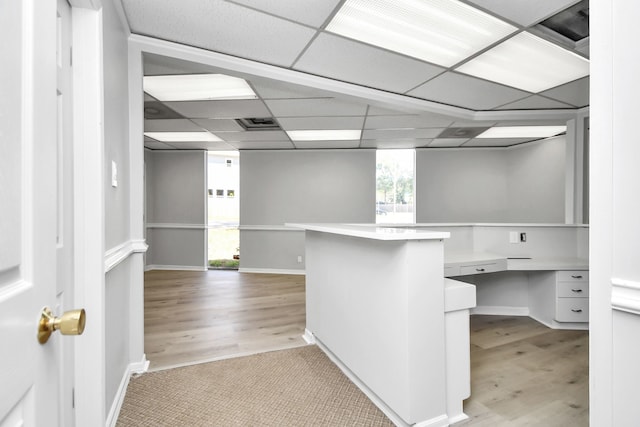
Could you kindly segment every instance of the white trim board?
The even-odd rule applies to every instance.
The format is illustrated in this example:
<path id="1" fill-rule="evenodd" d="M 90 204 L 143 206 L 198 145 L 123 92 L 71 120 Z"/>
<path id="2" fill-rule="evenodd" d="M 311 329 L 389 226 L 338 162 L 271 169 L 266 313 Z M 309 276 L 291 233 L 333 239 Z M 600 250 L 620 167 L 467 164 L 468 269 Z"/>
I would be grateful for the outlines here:
<path id="1" fill-rule="evenodd" d="M 190 271 L 208 271 L 208 267 L 191 266 L 169 265 L 145 265 L 145 271 L 158 270 L 169 270 Z"/>
<path id="2" fill-rule="evenodd" d="M 169 223 L 150 223 L 146 224 L 146 229 L 201 229 L 203 230 L 209 228 L 207 224 L 191 224 Z"/>
<path id="3" fill-rule="evenodd" d="M 300 270 L 294 269 L 281 269 L 259 268 L 239 268 L 239 273 L 250 273 L 273 274 L 296 275 L 306 275 L 306 271 L 301 269 Z"/>
<path id="4" fill-rule="evenodd" d="M 134 374 L 141 374 L 147 372 L 149 367 L 150 362 L 146 359 L 146 355 L 144 353 L 141 361 L 129 364 L 124 373 L 117 391 L 108 414 L 105 425 L 107 427 L 115 427 L 119 416 L 120 411 L 126 395 L 126 391 L 131 377 Z"/>
<path id="5" fill-rule="evenodd" d="M 529 307 L 522 307 L 500 306 L 479 306 L 470 308 L 470 315 L 489 315 L 512 316 L 530 316 Z"/>
<path id="6" fill-rule="evenodd" d="M 612 309 L 629 313 L 631 314 L 640 315 L 640 282 L 617 278 L 612 278 L 611 281 L 612 286 L 611 301 L 611 305 Z"/>
<path id="7" fill-rule="evenodd" d="M 147 251 L 148 247 L 144 240 L 134 240 L 132 239 L 106 251 L 104 256 L 105 272 L 106 274 L 131 255 L 135 253 L 144 253 Z"/>

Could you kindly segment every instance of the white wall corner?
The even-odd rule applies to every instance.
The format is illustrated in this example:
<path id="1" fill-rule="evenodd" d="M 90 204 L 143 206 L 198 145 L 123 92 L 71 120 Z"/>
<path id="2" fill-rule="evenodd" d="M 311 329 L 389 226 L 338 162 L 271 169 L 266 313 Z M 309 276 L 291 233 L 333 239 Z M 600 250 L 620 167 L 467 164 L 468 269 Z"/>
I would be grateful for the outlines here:
<path id="1" fill-rule="evenodd" d="M 107 417 L 105 425 L 107 427 L 115 427 L 123 403 L 125 398 L 127 389 L 130 379 L 133 374 L 142 374 L 148 371 L 149 365 L 150 362 L 146 359 L 146 355 L 144 353 L 141 361 L 130 363 L 124 373 Z"/>
<path id="2" fill-rule="evenodd" d="M 638 282 L 617 278 L 612 278 L 611 282 L 612 286 L 611 303 L 612 309 L 638 315 L 640 315 L 640 282 Z"/>
<path id="3" fill-rule="evenodd" d="M 304 334 L 302 336 L 303 340 L 308 344 L 311 345 L 316 344 L 316 341 L 314 336 L 312 332 L 305 328 Z"/>

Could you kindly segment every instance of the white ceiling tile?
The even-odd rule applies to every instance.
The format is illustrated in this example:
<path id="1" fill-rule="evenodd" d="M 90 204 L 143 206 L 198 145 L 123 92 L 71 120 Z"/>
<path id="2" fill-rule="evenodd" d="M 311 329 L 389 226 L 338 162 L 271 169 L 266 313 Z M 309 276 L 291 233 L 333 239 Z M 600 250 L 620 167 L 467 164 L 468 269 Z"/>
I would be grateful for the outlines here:
<path id="1" fill-rule="evenodd" d="M 146 53 L 143 56 L 143 72 L 145 76 L 162 75 L 196 74 L 223 73 L 221 69 L 207 65 L 154 54 Z"/>
<path id="2" fill-rule="evenodd" d="M 466 120 L 462 120 L 460 121 L 456 121 L 449 127 L 490 127 L 496 124 L 496 121 L 480 121 L 482 120 L 475 121 L 471 120 L 467 121 Z"/>
<path id="3" fill-rule="evenodd" d="M 513 126 L 563 126 L 567 124 L 567 120 L 560 119 L 556 120 L 508 120 L 500 121 L 494 125 L 498 127 Z"/>
<path id="4" fill-rule="evenodd" d="M 559 109 L 574 108 L 570 105 L 537 95 L 533 95 L 529 97 L 512 103 L 510 103 L 497 108 L 499 110 L 520 110 L 543 109 Z"/>
<path id="5" fill-rule="evenodd" d="M 549 16 L 553 15 L 558 12 L 579 1 L 580 0 L 507 0 L 467 0 L 471 3 L 479 6 L 496 14 L 523 26 L 528 26 L 538 22 Z"/>
<path id="6" fill-rule="evenodd" d="M 515 145 L 534 140 L 536 140 L 531 138 L 476 138 L 471 140 L 464 144 L 464 147 L 503 147 Z"/>
<path id="7" fill-rule="evenodd" d="M 170 108 L 188 118 L 215 118 L 219 119 L 226 118 L 242 118 L 265 117 L 271 117 L 271 114 L 265 106 L 263 102 L 259 100 L 228 100 L 224 101 L 191 101 L 169 102 L 166 103 Z"/>
<path id="8" fill-rule="evenodd" d="M 541 94 L 560 101 L 568 103 L 577 107 L 581 107 L 588 106 L 590 101 L 589 84 L 589 78 L 587 77 L 546 91 L 541 93 Z"/>
<path id="9" fill-rule="evenodd" d="M 180 1 L 168 0 L 156 0 L 151 3 L 135 0 L 124 0 L 123 4 L 132 32 L 162 39 L 273 64 L 289 66 L 295 59 L 315 34 L 317 30 L 238 5 L 220 0 L 184 0 Z"/>
<path id="10" fill-rule="evenodd" d="M 235 148 L 230 145 L 223 142 L 172 142 L 171 145 L 178 149 L 200 149 L 214 151 L 219 151 L 232 150 Z"/>
<path id="11" fill-rule="evenodd" d="M 285 117 L 301 117 L 324 116 L 341 116 L 345 115 L 360 116 L 365 114 L 367 105 L 341 101 L 337 99 L 288 99 L 286 100 L 269 100 L 265 101 L 267 105 L 276 118 Z"/>
<path id="12" fill-rule="evenodd" d="M 334 93 L 305 86 L 276 81 L 275 80 L 260 78 L 252 78 L 250 83 L 256 93 L 263 99 L 277 99 L 300 98 L 332 98 L 337 95 Z"/>
<path id="13" fill-rule="evenodd" d="M 483 80 L 451 72 L 448 72 L 409 92 L 410 95 L 429 100 L 476 110 L 490 110 L 496 107 L 527 97 L 529 93 Z"/>
<path id="14" fill-rule="evenodd" d="M 340 80 L 399 93 L 403 93 L 416 86 L 445 71 L 443 68 L 347 39 L 327 33 L 321 33 L 311 44 L 304 54 L 294 65 L 295 69 Z"/>
<path id="15" fill-rule="evenodd" d="M 364 121 L 364 116 L 347 116 L 343 117 L 299 117 L 285 118 L 277 119 L 282 129 L 287 130 L 306 130 L 357 129 L 361 129 Z"/>
<path id="16" fill-rule="evenodd" d="M 444 129 L 442 128 L 427 128 L 425 129 L 394 129 L 372 130 L 364 130 L 362 139 L 393 139 L 416 138 L 434 138 L 440 134 Z"/>
<path id="17" fill-rule="evenodd" d="M 357 140 L 350 140 L 346 141 L 295 141 L 296 148 L 301 149 L 335 149 L 358 148 L 361 141 Z"/>
<path id="18" fill-rule="evenodd" d="M 253 0 L 232 0 L 233 2 L 249 6 L 272 14 L 286 18 L 308 25 L 316 27 L 320 27 L 331 14 L 340 0 L 324 0 L 320 1 L 314 0 L 281 0 L 275 1 Z"/>
<path id="19" fill-rule="evenodd" d="M 442 138 L 436 138 L 438 139 L 433 139 L 433 141 L 427 146 L 430 147 L 456 147 L 461 145 L 468 141 L 470 139 L 461 138 L 463 139 L 450 138 L 452 139 Z"/>
<path id="20" fill-rule="evenodd" d="M 290 141 L 239 141 L 230 143 L 228 144 L 239 150 L 252 149 L 291 149 L 295 148 Z"/>
<path id="21" fill-rule="evenodd" d="M 368 112 L 368 116 L 391 115 L 406 115 L 416 114 L 419 112 L 415 109 L 409 109 L 411 108 L 403 109 L 399 109 L 382 107 L 375 105 L 371 105 Z"/>
<path id="22" fill-rule="evenodd" d="M 218 131 L 242 131 L 245 129 L 237 123 L 234 119 L 193 119 L 193 122 L 205 129 L 209 130 L 213 132 Z"/>
<path id="23" fill-rule="evenodd" d="M 254 131 L 230 132 L 217 132 L 214 134 L 224 141 L 230 143 L 230 142 L 253 141 L 289 141 L 289 139 L 285 132 L 276 130 L 265 130 L 261 131 L 258 130 Z"/>
<path id="24" fill-rule="evenodd" d="M 204 129 L 188 119 L 153 119 L 151 120 L 144 120 L 144 131 L 149 132 L 178 132 L 201 131 Z"/>
<path id="25" fill-rule="evenodd" d="M 161 150 L 168 149 L 172 150 L 176 148 L 168 144 L 165 144 L 161 142 L 150 139 L 145 138 L 144 142 L 144 146 L 147 148 L 157 150 Z"/>
<path id="26" fill-rule="evenodd" d="M 427 146 L 431 143 L 432 139 L 414 138 L 415 139 L 408 138 L 410 139 L 401 139 L 379 140 L 372 139 L 366 140 L 362 140 L 360 147 L 363 148 L 394 149 L 414 148 Z"/>
<path id="27" fill-rule="evenodd" d="M 400 116 L 368 116 L 365 122 L 365 129 L 390 129 L 413 128 L 430 128 L 435 127 L 440 128 L 447 127 L 451 124 L 453 120 L 444 116 L 434 115 L 404 115 Z"/>

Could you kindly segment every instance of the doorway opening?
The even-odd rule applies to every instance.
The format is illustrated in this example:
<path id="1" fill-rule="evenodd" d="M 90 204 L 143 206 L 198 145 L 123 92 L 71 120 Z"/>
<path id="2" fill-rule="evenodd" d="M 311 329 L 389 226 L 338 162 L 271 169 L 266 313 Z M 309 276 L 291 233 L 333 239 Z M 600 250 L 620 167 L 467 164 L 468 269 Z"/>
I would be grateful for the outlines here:
<path id="1" fill-rule="evenodd" d="M 376 150 L 376 223 L 415 223 L 414 199 L 415 165 L 415 149 L 399 149 L 395 150 Z"/>
<path id="2" fill-rule="evenodd" d="M 208 268 L 213 269 L 227 269 L 238 270 L 240 262 L 239 225 L 239 151 L 230 151 L 216 152 L 212 151 L 208 153 L 207 170 L 208 194 Z"/>

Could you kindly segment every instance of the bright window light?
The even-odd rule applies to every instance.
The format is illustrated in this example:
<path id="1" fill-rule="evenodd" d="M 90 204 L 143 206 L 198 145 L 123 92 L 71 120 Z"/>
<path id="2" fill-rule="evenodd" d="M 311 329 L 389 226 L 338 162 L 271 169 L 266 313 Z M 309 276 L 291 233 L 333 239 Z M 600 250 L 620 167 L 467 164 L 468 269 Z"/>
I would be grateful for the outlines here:
<path id="1" fill-rule="evenodd" d="M 589 60 L 529 33 L 523 32 L 507 40 L 459 67 L 457 71 L 531 92 L 537 93 L 589 75 Z"/>
<path id="2" fill-rule="evenodd" d="M 360 139 L 361 131 L 359 130 L 293 130 L 287 132 L 292 141 L 318 141 L 331 140 L 335 141 L 352 140 L 356 140 Z"/>
<path id="3" fill-rule="evenodd" d="M 144 132 L 144 135 L 162 142 L 214 142 L 221 141 L 223 140 L 208 132 Z"/>
<path id="4" fill-rule="evenodd" d="M 242 79 L 222 74 L 194 74 L 192 75 L 177 75 L 145 76 L 143 82 L 144 91 L 153 97 L 161 101 L 218 100 L 253 99 L 257 98 L 255 93 L 246 81 Z"/>
<path id="5" fill-rule="evenodd" d="M 452 66 L 471 55 L 514 32 L 516 28 L 507 23 L 456 0 L 347 0 L 325 29 L 331 32 L 446 67 Z"/>
<path id="6" fill-rule="evenodd" d="M 534 138 L 538 137 L 540 138 L 551 137 L 566 132 L 566 126 L 512 126 L 510 127 L 507 126 L 503 127 L 494 127 L 487 130 L 475 138 Z"/>

